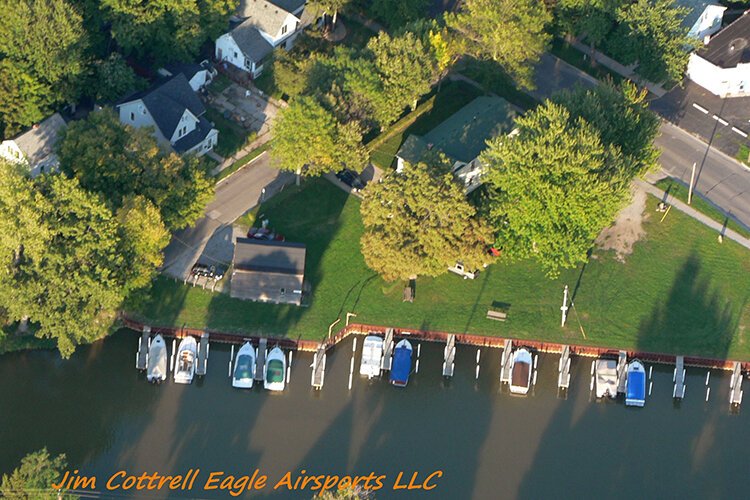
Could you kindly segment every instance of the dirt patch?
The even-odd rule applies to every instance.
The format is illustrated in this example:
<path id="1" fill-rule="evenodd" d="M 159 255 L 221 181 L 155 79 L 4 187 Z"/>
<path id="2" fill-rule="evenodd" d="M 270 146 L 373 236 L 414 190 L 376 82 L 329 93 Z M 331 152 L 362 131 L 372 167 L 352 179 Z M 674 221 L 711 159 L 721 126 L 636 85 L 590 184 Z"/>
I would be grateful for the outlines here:
<path id="1" fill-rule="evenodd" d="M 647 195 L 643 190 L 633 187 L 631 191 L 632 195 L 632 199 L 631 204 L 621 210 L 613 224 L 602 231 L 596 240 L 597 247 L 603 250 L 614 250 L 616 254 L 616 258 L 621 262 L 625 262 L 625 257 L 631 253 L 635 243 L 641 239 L 645 233 L 642 225 L 646 203 Z"/>

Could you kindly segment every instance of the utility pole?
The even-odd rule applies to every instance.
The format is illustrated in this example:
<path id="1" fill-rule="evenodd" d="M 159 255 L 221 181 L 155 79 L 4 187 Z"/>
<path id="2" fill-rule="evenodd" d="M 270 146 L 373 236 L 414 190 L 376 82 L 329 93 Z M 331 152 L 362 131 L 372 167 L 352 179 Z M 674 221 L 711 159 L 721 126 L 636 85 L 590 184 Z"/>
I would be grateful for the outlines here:
<path id="1" fill-rule="evenodd" d="M 695 173 L 696 165 L 695 161 L 692 166 L 691 178 L 689 187 L 688 200 L 688 205 L 690 205 L 692 200 L 692 197 Z"/>
<path id="2" fill-rule="evenodd" d="M 562 314 L 561 323 L 561 327 L 564 327 L 566 322 L 567 317 L 568 305 L 567 307 L 568 295 L 568 286 L 566 285 L 564 289 L 564 294 L 563 303 L 560 309 L 561 309 Z"/>

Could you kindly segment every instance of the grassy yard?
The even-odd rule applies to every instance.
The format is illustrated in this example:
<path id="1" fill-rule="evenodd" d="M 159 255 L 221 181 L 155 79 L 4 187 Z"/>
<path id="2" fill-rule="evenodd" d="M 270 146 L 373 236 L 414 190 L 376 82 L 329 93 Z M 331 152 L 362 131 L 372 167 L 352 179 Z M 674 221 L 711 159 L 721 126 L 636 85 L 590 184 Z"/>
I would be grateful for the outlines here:
<path id="1" fill-rule="evenodd" d="M 547 280 L 533 262 L 497 263 L 471 281 L 449 274 L 434 279 L 420 278 L 417 282 L 415 303 L 401 302 L 404 283 L 385 283 L 365 266 L 358 244 L 362 232 L 358 199 L 347 195 L 324 180 L 312 180 L 297 188 L 290 188 L 261 206 L 259 212 L 290 240 L 307 243 L 306 277 L 313 289 L 310 307 L 280 306 L 245 302 L 187 287 L 164 278 L 158 279 L 152 291 L 152 300 L 135 315 L 153 323 L 313 339 L 325 337 L 329 324 L 349 312 L 357 313 L 357 322 L 544 340 L 750 360 L 750 344 L 746 338 L 750 324 L 750 280 L 737 279 L 750 273 L 750 253 L 730 240 L 719 246 L 713 231 L 675 211 L 662 224 L 654 210 L 657 200 L 649 197 L 644 225 L 647 235 L 636 247 L 625 263 L 618 262 L 610 252 L 595 251 L 588 266 L 563 273 L 558 280 Z M 561 292 L 566 283 L 575 295 L 575 306 L 564 329 L 559 327 Z M 485 319 L 486 309 L 508 303 L 509 319 L 504 324 Z"/>
<path id="2" fill-rule="evenodd" d="M 215 108 L 208 106 L 206 108 L 206 119 L 213 123 L 215 128 L 219 131 L 218 142 L 214 149 L 216 153 L 224 157 L 230 157 L 247 143 L 252 134 L 247 131 L 231 120 L 226 118 Z"/>
<path id="3" fill-rule="evenodd" d="M 732 219 L 728 218 L 724 212 L 698 195 L 694 195 L 692 199 L 691 207 L 708 216 L 712 219 L 723 224 L 726 222 L 728 230 L 729 228 L 750 239 L 750 231 L 741 224 Z M 671 178 L 665 178 L 657 182 L 655 186 L 666 192 L 668 191 L 670 195 L 683 202 L 687 203 L 688 193 L 688 187 L 682 183 Z"/>
<path id="4" fill-rule="evenodd" d="M 264 143 L 251 151 L 245 156 L 237 160 L 230 166 L 220 171 L 214 180 L 217 182 L 227 177 L 238 170 L 270 148 L 270 143 Z"/>
<path id="5" fill-rule="evenodd" d="M 384 170 L 389 169 L 395 160 L 395 156 L 404 140 L 411 134 L 424 135 L 461 108 L 484 93 L 475 87 L 463 82 L 450 82 L 444 84 L 440 92 L 420 104 L 415 111 L 405 116 L 367 144 L 367 146 L 371 153 L 370 159 L 373 164 Z"/>

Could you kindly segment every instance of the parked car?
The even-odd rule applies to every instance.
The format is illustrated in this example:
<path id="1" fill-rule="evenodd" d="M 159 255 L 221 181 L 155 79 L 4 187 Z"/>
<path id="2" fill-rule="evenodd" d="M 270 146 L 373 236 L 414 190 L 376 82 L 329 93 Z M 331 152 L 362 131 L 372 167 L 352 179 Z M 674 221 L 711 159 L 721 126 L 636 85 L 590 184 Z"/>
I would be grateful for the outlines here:
<path id="1" fill-rule="evenodd" d="M 197 276 L 209 276 L 210 270 L 210 266 L 200 263 L 195 263 L 191 270 L 191 274 Z"/>
<path id="2" fill-rule="evenodd" d="M 336 173 L 336 177 L 342 182 L 347 185 L 350 186 L 353 190 L 358 191 L 364 188 L 365 186 L 358 174 L 348 169 L 344 169 Z"/>
<path id="3" fill-rule="evenodd" d="M 272 241 L 285 241 L 285 237 L 282 235 L 271 230 L 267 228 L 259 228 L 253 227 L 248 232 L 248 238 L 261 240 Z"/>

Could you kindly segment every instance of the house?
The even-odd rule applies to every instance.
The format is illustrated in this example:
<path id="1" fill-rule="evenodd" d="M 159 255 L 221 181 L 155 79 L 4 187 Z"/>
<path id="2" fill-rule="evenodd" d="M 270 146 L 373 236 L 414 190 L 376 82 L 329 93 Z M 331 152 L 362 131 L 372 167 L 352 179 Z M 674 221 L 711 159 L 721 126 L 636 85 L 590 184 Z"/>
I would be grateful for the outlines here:
<path id="1" fill-rule="evenodd" d="M 56 170 L 59 164 L 58 159 L 54 151 L 58 139 L 67 124 L 59 113 L 55 113 L 25 132 L 13 138 L 0 143 L 0 157 L 12 162 L 22 164 L 29 168 L 31 177 L 35 177 L 43 173 Z"/>
<path id="2" fill-rule="evenodd" d="M 117 105 L 121 123 L 137 128 L 153 127 L 155 136 L 162 147 L 173 150 L 180 154 L 193 153 L 200 156 L 211 150 L 218 140 L 218 132 L 204 116 L 206 109 L 183 72 L 160 82 L 150 89 L 130 96 Z"/>
<path id="3" fill-rule="evenodd" d="M 688 9 L 688 13 L 684 19 L 682 24 L 689 29 L 688 35 L 699 40 L 703 41 L 720 30 L 722 25 L 723 15 L 727 7 L 704 0 L 677 0 L 677 5 Z"/>
<path id="4" fill-rule="evenodd" d="M 467 194 L 481 185 L 483 172 L 477 156 L 485 149 L 487 140 L 502 134 L 507 134 L 512 131 L 516 114 L 514 107 L 500 97 L 480 96 L 459 110 L 424 136 L 411 135 L 406 139 L 396 155 L 398 172 L 402 172 L 407 163 L 418 163 L 430 151 L 441 153 L 446 156 L 452 165 L 452 173 L 464 184 Z"/>
<path id="5" fill-rule="evenodd" d="M 291 48 L 294 41 L 301 30 L 306 24 L 303 20 L 305 0 L 242 0 L 234 17 L 242 22 L 233 29 L 216 39 L 215 56 L 218 61 L 225 61 L 257 78 L 261 73 L 265 63 L 275 47 Z"/>
<path id="6" fill-rule="evenodd" d="M 306 249 L 304 244 L 243 238 L 237 238 L 235 245 L 233 259 L 233 272 L 231 277 L 230 290 L 231 297 L 247 300 L 301 305 L 304 280 Z"/>
<path id="7" fill-rule="evenodd" d="M 216 70 L 211 67 L 209 61 L 205 60 L 200 63 L 181 63 L 171 64 L 159 69 L 158 72 L 162 77 L 170 77 L 175 76 L 181 73 L 185 76 L 193 90 L 198 92 L 207 86 L 213 79 L 217 75 Z"/>
<path id="8" fill-rule="evenodd" d="M 706 45 L 690 55 L 687 70 L 688 78 L 719 97 L 736 97 L 750 95 L 750 14 L 745 14 L 739 18 L 710 39 Z"/>

